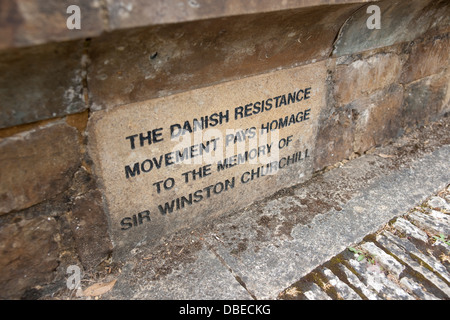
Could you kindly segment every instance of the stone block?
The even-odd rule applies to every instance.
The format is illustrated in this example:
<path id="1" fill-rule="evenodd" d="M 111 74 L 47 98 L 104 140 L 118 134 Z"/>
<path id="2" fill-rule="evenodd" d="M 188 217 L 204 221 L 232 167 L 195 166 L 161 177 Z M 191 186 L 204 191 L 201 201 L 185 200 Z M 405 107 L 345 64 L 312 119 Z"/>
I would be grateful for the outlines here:
<path id="1" fill-rule="evenodd" d="M 349 63 L 341 64 L 337 64 L 334 79 L 334 84 L 335 100 L 338 105 L 345 105 L 359 98 L 366 97 L 370 94 L 391 84 L 397 82 L 401 69 L 401 59 L 397 54 L 390 52 L 385 53 L 376 53 L 371 56 L 360 57 Z"/>
<path id="2" fill-rule="evenodd" d="M 77 197 L 73 200 L 72 210 L 69 214 L 70 222 L 77 252 L 83 266 L 87 269 L 91 269 L 95 267 L 111 253 L 112 247 L 108 232 L 108 224 L 106 215 L 103 209 L 102 197 L 100 191 L 96 190 L 92 190 L 85 194 Z"/>
<path id="3" fill-rule="evenodd" d="M 401 135 L 404 131 L 402 119 L 403 115 L 402 105 L 403 97 L 403 90 L 401 86 L 397 85 L 393 85 L 387 89 L 376 92 L 369 97 L 354 101 L 350 106 L 353 112 L 355 125 L 353 150 L 357 153 L 361 154 L 375 146 L 379 146 Z"/>
<path id="4" fill-rule="evenodd" d="M 73 175 L 76 171 L 80 164 L 80 158 L 78 142 L 78 134 L 76 130 L 62 122 L 55 122 L 47 125 L 6 138 L 0 140 L 0 161 L 2 165 L 0 169 L 0 214 L 29 207 L 42 201 L 52 198 L 69 187 Z"/>
<path id="5" fill-rule="evenodd" d="M 314 169 L 317 171 L 334 164 L 344 159 L 349 159 L 353 152 L 353 146 L 355 126 L 353 120 L 353 111 L 348 105 L 336 108 L 333 108 L 321 116 L 317 137 L 317 142 L 314 163 Z"/>
<path id="6" fill-rule="evenodd" d="M 431 75 L 440 73 L 444 69 L 449 68 L 450 62 L 450 34 L 446 34 L 433 37 L 425 40 L 412 42 L 408 48 L 409 57 L 403 68 L 402 74 L 400 79 L 401 83 L 409 83 L 414 81 Z"/>
<path id="7" fill-rule="evenodd" d="M 100 1 L 77 0 L 4 0 L 0 4 L 0 50 L 5 48 L 20 47 L 42 44 L 55 41 L 61 41 L 75 39 L 80 39 L 99 35 L 103 30 L 103 18 L 100 6 Z M 81 29 L 67 29 L 67 20 L 72 14 L 67 12 L 67 8 L 71 5 L 77 5 L 80 9 L 81 25 Z"/>
<path id="8" fill-rule="evenodd" d="M 326 65 L 322 62 L 228 82 L 156 99 L 131 104 L 110 110 L 105 110 L 94 112 L 88 124 L 89 150 L 94 163 L 94 172 L 98 177 L 108 208 L 113 240 L 116 245 L 115 253 L 123 258 L 125 250 L 140 243 L 157 243 L 161 237 L 181 229 L 194 226 L 225 213 L 242 208 L 254 201 L 274 193 L 279 189 L 305 181 L 312 173 L 312 156 L 316 152 L 315 140 L 319 115 L 325 104 L 325 89 Z"/>
<path id="9" fill-rule="evenodd" d="M 150 25 L 174 23 L 198 20 L 227 17 L 231 16 L 255 14 L 267 12 L 278 11 L 308 7 L 321 6 L 332 4 L 333 5 L 353 3 L 363 3 L 370 0 L 298 0 L 276 1 L 258 1 L 232 0 L 192 0 L 188 1 L 166 0 L 155 0 L 151 1 L 141 0 L 106 0 L 111 29 L 117 29 L 146 26 Z"/>
<path id="10" fill-rule="evenodd" d="M 88 73 L 91 106 L 93 110 L 112 108 L 116 106 L 159 97 L 233 80 L 322 60 L 328 58 L 332 44 L 341 25 L 357 5 L 349 4 L 341 6 L 315 7 L 242 16 L 233 16 L 224 18 L 117 31 L 92 40 L 90 48 L 91 62 Z"/>
<path id="11" fill-rule="evenodd" d="M 380 10 L 380 29 L 368 29 L 367 22 L 372 13 L 367 13 L 367 7 L 372 4 L 364 5 L 351 16 L 343 26 L 334 45 L 333 56 L 338 57 L 344 55 L 367 51 L 372 49 L 385 47 L 404 42 L 409 42 L 425 34 L 437 34 L 449 31 L 450 25 L 450 7 L 447 1 L 443 0 L 422 0 L 400 1 L 383 0 L 376 3 Z"/>
<path id="12" fill-rule="evenodd" d="M 57 238 L 58 228 L 56 220 L 52 217 L 42 216 L 29 217 L 23 214 L 18 214 L 12 219 L 5 219 L 5 217 L 0 217 L 0 298 L 3 299 L 17 299 L 21 297 L 27 289 L 52 281 L 54 276 L 54 270 L 57 269 L 59 256 Z"/>
<path id="13" fill-rule="evenodd" d="M 449 111 L 450 93 L 449 85 L 450 81 L 450 74 L 446 73 L 441 73 L 441 74 L 430 76 L 411 83 L 405 86 L 403 106 L 402 107 L 404 127 L 411 129 L 417 126 L 421 126 L 436 120 L 445 113 Z"/>
<path id="14" fill-rule="evenodd" d="M 0 128 L 4 128 L 62 116 L 83 111 L 87 108 L 83 94 L 83 78 L 82 61 L 84 41 L 76 41 L 51 44 L 19 49 L 11 49 L 0 52 L 0 102 L 0 112 L 2 116 L 0 120 Z"/>

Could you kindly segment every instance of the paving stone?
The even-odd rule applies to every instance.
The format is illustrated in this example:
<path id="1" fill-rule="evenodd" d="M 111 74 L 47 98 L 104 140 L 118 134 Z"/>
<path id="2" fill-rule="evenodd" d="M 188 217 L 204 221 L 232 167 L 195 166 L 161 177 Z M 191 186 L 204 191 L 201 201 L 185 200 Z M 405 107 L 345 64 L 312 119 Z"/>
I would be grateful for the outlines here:
<path id="1" fill-rule="evenodd" d="M 326 263 L 318 268 L 328 280 L 326 285 L 331 285 L 338 295 L 338 299 L 351 300 L 358 299 L 355 294 L 360 298 L 373 300 L 384 299 L 399 299 L 440 300 L 443 294 L 448 294 L 450 288 L 446 282 L 450 282 L 450 275 L 446 267 L 426 249 L 430 244 L 426 233 L 404 218 L 399 216 L 393 226 L 402 232 L 422 241 L 420 248 L 408 238 L 399 238 L 387 230 L 375 237 L 381 247 L 373 242 L 364 242 L 358 245 L 375 259 L 374 264 L 365 259 L 359 263 L 356 258 L 360 255 L 355 253 L 353 259 L 344 258 L 344 252 L 340 256 L 341 263 L 334 266 L 340 270 L 339 278 L 328 268 Z M 428 214 L 431 220 L 440 220 L 448 224 L 447 215 L 439 211 L 430 210 L 433 214 Z M 309 275 L 299 281 L 311 281 Z M 420 275 L 413 273 L 405 266 L 410 267 Z M 353 271 L 349 271 L 348 263 Z M 423 278 L 429 280 L 424 282 Z"/>
<path id="2" fill-rule="evenodd" d="M 386 253 L 381 249 L 377 247 L 374 243 L 370 242 L 366 242 L 361 245 L 361 247 L 369 252 L 379 264 L 398 277 L 403 271 L 406 268 L 396 260 L 393 257 Z"/>
<path id="3" fill-rule="evenodd" d="M 436 208 L 444 210 L 444 212 L 450 213 L 450 204 L 447 203 L 443 198 L 436 196 L 434 196 L 428 201 L 428 205 L 433 208 Z"/>
<path id="4" fill-rule="evenodd" d="M 393 225 L 395 228 L 404 233 L 410 236 L 422 241 L 426 243 L 428 241 L 428 237 L 426 233 L 422 230 L 413 225 L 412 223 L 407 220 L 402 218 L 398 218 Z"/>
<path id="5" fill-rule="evenodd" d="M 413 243 L 403 238 L 400 238 L 393 235 L 389 235 L 389 239 L 394 242 L 399 246 L 407 250 L 407 252 L 414 255 L 430 266 L 433 270 L 439 274 L 448 281 L 450 282 L 450 276 L 443 265 L 432 256 L 423 253 L 418 250 Z"/>
<path id="6" fill-rule="evenodd" d="M 446 224 L 450 224 L 450 215 L 448 214 L 443 213 L 439 211 L 434 210 L 430 210 L 432 211 L 428 214 L 433 218 L 436 219 L 436 220 Z"/>
<path id="7" fill-rule="evenodd" d="M 325 268 L 324 267 L 323 272 L 328 279 L 329 279 L 329 283 L 333 286 L 341 297 L 345 300 L 362 300 L 362 298 L 350 287 L 345 283 L 339 279 L 336 275 L 333 274 L 331 270 Z"/>
<path id="8" fill-rule="evenodd" d="M 394 236 L 387 231 L 382 235 L 377 236 L 377 241 L 385 247 L 397 257 L 402 260 L 405 264 L 409 265 L 412 269 L 420 273 L 428 280 L 432 283 L 440 290 L 450 297 L 450 289 L 448 285 L 431 271 L 419 264 L 418 262 L 411 258 L 406 250 L 400 247 L 395 244 Z"/>
<path id="9" fill-rule="evenodd" d="M 423 213 L 418 211 L 415 211 L 408 216 L 413 222 L 417 224 L 424 229 L 436 234 L 436 235 L 440 234 L 449 235 L 450 233 L 450 227 L 445 223 L 440 222 L 442 221 L 437 221 L 426 214 Z"/>
<path id="10" fill-rule="evenodd" d="M 317 284 L 313 283 L 312 282 L 311 289 L 303 294 L 306 296 L 309 300 L 332 300 Z"/>
<path id="11" fill-rule="evenodd" d="M 371 287 L 379 293 L 384 299 L 405 300 L 413 300 L 414 298 L 395 283 L 388 279 L 379 266 L 368 263 L 363 261 L 359 262 L 352 258 L 349 262 L 350 264 L 358 273 L 364 280 L 367 285 Z"/>
<path id="12" fill-rule="evenodd" d="M 352 272 L 344 265 L 339 265 L 340 269 L 346 274 L 347 278 L 347 279 L 353 286 L 357 288 L 370 300 L 380 300 L 375 291 L 367 286 Z"/>
<path id="13" fill-rule="evenodd" d="M 196 257 L 195 262 L 178 267 L 168 274 L 156 280 L 151 280 L 155 273 L 154 269 L 146 270 L 137 282 L 130 283 L 129 278 L 135 271 L 136 264 L 130 265 L 123 271 L 129 276 L 121 277 L 109 294 L 122 299 L 143 300 L 165 300 L 169 299 L 194 300 L 210 299 L 227 300 L 252 300 L 251 296 L 235 278 L 229 270 L 210 250 L 203 248 L 195 254 Z"/>
<path id="14" fill-rule="evenodd" d="M 418 283 L 411 279 L 407 277 L 403 277 L 400 281 L 400 283 L 404 286 L 410 291 L 415 294 L 418 298 L 426 300 L 439 300 L 438 298 L 424 290 Z"/>

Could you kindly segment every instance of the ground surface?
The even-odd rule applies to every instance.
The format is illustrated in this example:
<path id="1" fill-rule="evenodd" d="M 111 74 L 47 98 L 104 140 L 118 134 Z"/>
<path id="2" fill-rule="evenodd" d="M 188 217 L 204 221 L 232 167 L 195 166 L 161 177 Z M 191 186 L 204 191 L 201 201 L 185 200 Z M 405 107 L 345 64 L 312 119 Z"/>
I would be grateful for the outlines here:
<path id="1" fill-rule="evenodd" d="M 449 299 L 449 233 L 450 133 L 450 121 L 448 117 L 436 123 L 420 128 L 385 146 L 375 148 L 363 155 L 357 155 L 315 175 L 308 182 L 283 190 L 264 200 L 198 227 L 182 231 L 161 240 L 159 246 L 149 246 L 143 241 L 132 250 L 129 257 L 122 261 L 105 261 L 96 272 L 82 275 L 81 290 L 69 290 L 63 284 L 47 292 L 46 299 Z"/>

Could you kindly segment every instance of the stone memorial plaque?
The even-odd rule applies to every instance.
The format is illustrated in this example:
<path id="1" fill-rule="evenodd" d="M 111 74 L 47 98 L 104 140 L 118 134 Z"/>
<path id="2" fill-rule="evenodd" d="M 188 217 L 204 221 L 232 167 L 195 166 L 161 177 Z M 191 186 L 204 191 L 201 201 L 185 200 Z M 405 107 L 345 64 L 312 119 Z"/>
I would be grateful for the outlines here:
<path id="1" fill-rule="evenodd" d="M 112 236 L 118 252 L 141 243 L 157 242 L 162 236 L 185 227 L 193 226 L 204 220 L 248 205 L 283 188 L 305 181 L 311 176 L 316 134 L 320 112 L 325 103 L 325 86 L 326 72 L 325 61 L 313 64 L 265 74 L 229 82 L 174 95 L 127 105 L 110 110 L 99 111 L 93 114 L 89 125 L 90 151 L 94 161 L 94 169 L 100 180 L 110 218 Z"/>

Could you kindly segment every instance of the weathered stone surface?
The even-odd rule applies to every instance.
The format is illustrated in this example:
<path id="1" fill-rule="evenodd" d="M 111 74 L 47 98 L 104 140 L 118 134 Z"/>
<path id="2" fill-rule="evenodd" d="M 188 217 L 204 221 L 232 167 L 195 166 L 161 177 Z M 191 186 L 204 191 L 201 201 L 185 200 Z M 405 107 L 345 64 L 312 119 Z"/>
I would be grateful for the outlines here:
<path id="1" fill-rule="evenodd" d="M 80 160 L 77 131 L 61 122 L 56 122 L 0 140 L 0 161 L 2 165 L 0 169 L 0 214 L 29 207 L 44 200 L 51 198 L 67 189 L 75 172 L 80 164 Z"/>
<path id="2" fill-rule="evenodd" d="M 0 49 L 15 47 L 20 47 L 45 43 L 55 41 L 60 41 L 74 39 L 79 39 L 99 35 L 103 30 L 103 20 L 100 8 L 100 1 L 78 0 L 35 0 L 31 1 L 23 0 L 3 0 L 0 4 Z M 80 7 L 81 15 L 81 29 L 75 29 L 71 30 L 67 28 L 67 20 L 72 13 L 67 13 L 67 8 L 71 5 L 76 5 Z"/>
<path id="3" fill-rule="evenodd" d="M 418 239 L 424 242 L 425 244 L 428 240 L 428 237 L 426 233 L 422 230 L 418 228 L 411 223 L 409 221 L 399 217 L 393 225 L 396 229 L 416 239 Z"/>
<path id="4" fill-rule="evenodd" d="M 344 159 L 348 159 L 353 153 L 354 127 L 352 109 L 348 105 L 343 107 L 335 108 L 325 115 L 321 116 L 321 122 L 317 137 L 317 144 L 314 165 L 315 170 L 320 170 L 327 166 L 332 165 Z"/>
<path id="5" fill-rule="evenodd" d="M 420 126 L 436 120 L 442 115 L 449 111 L 450 91 L 449 85 L 450 81 L 450 73 L 443 73 L 427 77 L 404 86 L 405 89 L 402 110 L 404 121 L 403 128 L 412 128 L 416 126 Z"/>
<path id="6" fill-rule="evenodd" d="M 58 246 L 56 238 L 58 229 L 56 220 L 52 217 L 41 216 L 33 217 L 28 217 L 22 214 L 16 216 L 11 221 L 1 218 L 0 229 L 0 269 L 2 270 L 0 274 L 0 299 L 18 299 L 28 289 L 36 285 L 51 281 L 54 276 L 53 272 L 58 265 Z"/>
<path id="7" fill-rule="evenodd" d="M 216 255 L 201 244 L 196 241 L 195 245 L 201 247 L 193 252 L 188 253 L 189 261 L 178 262 L 179 266 L 171 270 L 170 266 L 156 267 L 152 261 L 144 261 L 134 258 L 132 263 L 126 264 L 123 271 L 124 276 L 120 278 L 112 290 L 107 294 L 115 299 L 152 300 L 212 300 L 248 300 L 252 299 L 251 295 L 242 287 L 229 270 Z M 172 256 L 176 256 L 177 252 L 167 252 L 157 252 L 163 255 L 167 258 L 162 260 L 173 260 Z M 177 258 L 181 260 L 186 251 L 190 250 L 187 245 L 183 245 L 184 250 L 178 250 L 180 253 Z M 130 279 L 133 279 L 135 274 L 142 274 L 143 278 L 137 283 L 133 281 L 130 285 Z M 156 257 L 152 260 L 161 260 Z"/>
<path id="8" fill-rule="evenodd" d="M 308 8 L 225 18 L 118 31 L 92 40 L 90 48 L 91 63 L 88 74 L 91 108 L 97 110 L 168 95 L 214 84 L 317 61 L 328 58 L 338 30 L 350 13 L 354 11 L 358 4 L 349 5 Z"/>
<path id="9" fill-rule="evenodd" d="M 82 111 L 86 109 L 83 93 L 83 74 L 82 67 L 83 41 L 50 44 L 28 48 L 12 49 L 0 52 L 0 94 L 0 111 L 2 115 L 0 119 L 0 129 L 13 126 L 61 116 Z"/>
<path id="10" fill-rule="evenodd" d="M 304 181 L 312 174 L 311 161 L 315 151 L 315 138 L 318 116 L 325 102 L 325 84 L 326 70 L 324 61 L 310 65 L 248 78 L 114 109 L 96 112 L 89 122 L 90 149 L 95 165 L 95 172 L 100 178 L 111 218 L 111 227 L 115 242 L 119 248 L 144 241 L 153 242 L 165 234 L 184 227 L 191 226 L 222 213 L 245 206 L 284 187 Z M 276 98 L 296 91 L 299 97 L 285 105 L 284 98 Z M 208 126 L 200 124 L 201 131 L 192 119 L 198 119 L 198 123 L 207 116 L 210 120 Z M 264 129 L 269 123 L 273 127 L 269 135 Z M 177 125 L 188 130 L 182 137 Z M 207 168 L 203 174 L 199 173 L 201 168 Z M 264 112 L 257 111 L 264 104 Z M 284 145 L 288 138 L 293 142 Z M 302 115 L 307 117 L 300 122 Z"/>
<path id="11" fill-rule="evenodd" d="M 433 197 L 428 201 L 428 205 L 432 208 L 440 210 L 444 211 L 442 212 L 450 213 L 450 204 L 445 201 L 446 200 L 440 197 Z"/>
<path id="12" fill-rule="evenodd" d="M 327 105 L 320 116 L 320 121 L 315 158 L 315 169 L 320 170 L 327 166 L 332 165 L 344 159 L 349 159 L 354 152 L 362 153 L 372 147 L 388 141 L 396 137 L 403 132 L 404 119 L 402 103 L 403 99 L 403 90 L 401 86 L 395 84 L 400 73 L 401 67 L 400 59 L 396 53 L 379 53 L 367 52 L 367 60 L 360 56 L 355 58 L 350 56 L 343 59 L 331 60 L 329 64 L 330 74 L 327 81 Z"/>
<path id="13" fill-rule="evenodd" d="M 375 4 L 380 7 L 381 19 L 381 29 L 368 29 L 367 22 L 371 14 L 366 13 L 369 5 L 365 5 L 354 13 L 343 26 L 335 43 L 333 52 L 333 56 L 340 56 L 388 46 L 398 43 L 411 41 L 419 37 L 424 34 L 436 34 L 448 32 L 450 27 L 450 7 L 447 1 L 443 0 L 418 0 L 404 1 L 398 0 L 394 1 L 388 0 L 383 0 Z"/>
<path id="14" fill-rule="evenodd" d="M 448 68 L 450 63 L 450 34 L 447 34 L 434 37 L 429 39 L 411 43 L 408 49 L 409 53 L 409 57 L 404 66 L 400 81 L 403 83 L 408 83 L 431 75 L 441 73 L 442 70 Z"/>
<path id="15" fill-rule="evenodd" d="M 450 298 L 450 289 L 446 282 L 442 278 L 438 276 L 432 271 L 427 268 L 421 263 L 417 262 L 417 260 L 413 259 L 409 253 L 410 249 L 408 245 L 404 246 L 406 242 L 394 235 L 388 231 L 386 231 L 382 234 L 377 236 L 376 240 L 388 250 L 393 254 L 399 258 L 406 264 L 410 266 L 413 270 L 422 274 L 425 278 L 431 282 L 444 293 Z M 415 248 L 410 252 L 414 255 L 418 254 Z M 408 244 L 412 245 L 411 243 Z"/>
<path id="16" fill-rule="evenodd" d="M 443 234 L 445 235 L 450 234 L 450 226 L 444 221 L 435 219 L 434 217 L 424 213 L 418 211 L 414 211 L 409 217 L 414 223 L 424 229 L 433 234 Z"/>
<path id="17" fill-rule="evenodd" d="M 324 268 L 322 272 L 325 274 L 329 281 L 329 284 L 333 286 L 336 290 L 340 297 L 341 297 L 346 300 L 362 300 L 360 296 L 350 287 L 344 282 L 339 279 L 332 271 L 326 268 Z"/>
<path id="18" fill-rule="evenodd" d="M 157 24 L 163 24 L 232 16 L 284 10 L 325 5 L 331 4 L 332 5 L 352 3 L 363 3 L 370 0 L 301 0 L 276 1 L 269 1 L 221 0 L 192 0 L 188 1 L 164 0 L 155 0 L 151 1 L 139 0 L 107 0 L 107 4 L 110 21 L 110 25 L 112 29 L 136 27 Z"/>
<path id="19" fill-rule="evenodd" d="M 418 126 L 430 123 L 450 111 L 450 99 L 448 61 L 441 57 L 449 54 L 440 46 L 448 46 L 443 43 L 447 36 L 438 36 L 402 45 L 368 51 L 364 53 L 344 56 L 329 61 L 329 73 L 327 85 L 327 105 L 320 117 L 320 121 L 315 162 L 316 171 L 352 156 L 354 152 L 361 154 L 372 147 L 389 141 Z M 426 69 L 419 66 L 432 60 L 441 62 L 441 66 Z M 402 85 L 402 81 L 407 78 L 413 82 Z M 418 51 L 423 52 L 421 64 Z M 432 73 L 418 80 L 413 79 Z"/>
<path id="20" fill-rule="evenodd" d="M 335 82 L 334 85 L 335 97 L 337 104 L 341 105 L 349 103 L 358 98 L 364 97 L 373 92 L 396 82 L 400 74 L 401 68 L 401 62 L 399 56 L 394 53 L 378 53 L 371 56 L 362 57 L 347 64 L 337 64 L 334 78 Z"/>
<path id="21" fill-rule="evenodd" d="M 405 270 L 405 266 L 400 263 L 393 257 L 378 247 L 372 242 L 366 242 L 361 245 L 363 249 L 367 250 L 376 262 L 376 263 L 380 265 L 390 272 L 390 273 L 394 274 L 398 277 L 400 277 L 400 274 Z"/>
<path id="22" fill-rule="evenodd" d="M 353 118 L 355 123 L 353 152 L 361 154 L 373 147 L 386 143 L 392 139 L 397 137 L 404 131 L 402 119 L 403 114 L 402 112 L 403 90 L 401 86 L 397 85 L 393 85 L 385 90 L 381 90 L 373 94 L 369 97 L 354 101 L 351 105 Z"/>
<path id="23" fill-rule="evenodd" d="M 75 241 L 78 255 L 84 267 L 90 269 L 97 265 L 111 253 L 112 245 L 108 233 L 108 224 L 106 215 L 103 208 L 101 193 L 97 190 L 93 190 L 83 195 L 76 197 L 73 202 L 72 211 L 69 215 L 71 221 L 72 231 Z"/>

